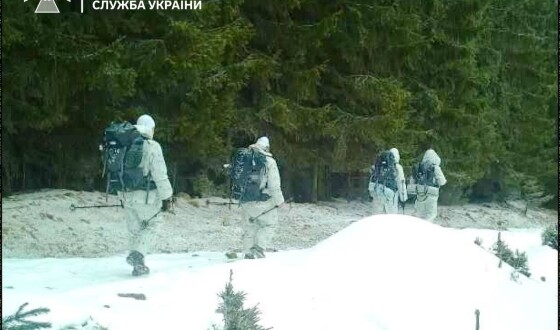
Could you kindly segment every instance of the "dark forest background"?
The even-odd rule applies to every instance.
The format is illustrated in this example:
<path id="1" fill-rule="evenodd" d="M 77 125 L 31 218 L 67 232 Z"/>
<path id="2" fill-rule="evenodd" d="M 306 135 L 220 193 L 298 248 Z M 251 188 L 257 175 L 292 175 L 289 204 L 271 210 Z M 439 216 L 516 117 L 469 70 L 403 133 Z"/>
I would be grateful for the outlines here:
<path id="1" fill-rule="evenodd" d="M 142 113 L 151 113 L 157 122 L 155 139 L 162 143 L 174 189 L 194 195 L 227 195 L 227 179 L 223 167 L 235 147 L 247 145 L 265 133 L 271 140 L 271 150 L 279 162 L 285 194 L 299 201 L 316 201 L 334 197 L 365 198 L 369 167 L 380 150 L 397 146 L 407 176 L 426 148 L 432 145 L 443 160 L 443 169 L 450 183 L 442 189 L 441 201 L 446 204 L 503 199 L 514 195 L 523 198 L 551 195 L 558 197 L 557 2 L 549 0 L 418 0 L 399 1 L 291 0 L 275 1 L 249 0 L 202 1 L 202 11 L 89 11 L 81 15 L 75 4 L 59 1 L 60 14 L 34 14 L 35 1 L 2 1 L 2 192 L 6 194 L 42 188 L 65 188 L 83 190 L 104 190 L 98 146 L 107 123 L 117 120 L 134 120 Z"/>

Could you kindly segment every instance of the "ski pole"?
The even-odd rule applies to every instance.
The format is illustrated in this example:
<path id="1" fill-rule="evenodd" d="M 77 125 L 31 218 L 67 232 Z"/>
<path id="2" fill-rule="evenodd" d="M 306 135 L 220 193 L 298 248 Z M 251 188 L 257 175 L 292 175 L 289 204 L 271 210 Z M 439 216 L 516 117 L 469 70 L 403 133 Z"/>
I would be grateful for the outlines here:
<path id="1" fill-rule="evenodd" d="M 239 203 L 231 202 L 214 202 L 209 200 L 205 200 L 207 201 L 205 202 L 207 206 L 211 204 L 214 205 L 236 205 Z"/>
<path id="2" fill-rule="evenodd" d="M 74 211 L 75 209 L 86 208 L 98 208 L 115 207 L 119 207 L 124 208 L 124 205 L 122 200 L 120 200 L 120 204 L 108 205 L 101 205 L 83 206 L 76 206 L 73 204 L 72 203 L 70 207 L 71 211 Z"/>
<path id="3" fill-rule="evenodd" d="M 175 213 L 171 208 L 173 207 L 174 201 L 174 197 L 172 197 L 171 206 L 169 210 L 165 211 L 164 210 L 160 208 L 154 215 L 149 218 L 145 220 L 142 220 L 141 224 L 142 228 L 143 229 L 147 228 L 149 224 L 149 222 L 161 213 L 163 212 L 167 212 L 172 214 L 175 215 Z"/>
<path id="4" fill-rule="evenodd" d="M 403 216 L 405 214 L 405 210 L 406 202 L 401 202 L 399 198 L 399 206 L 403 207 L 402 208 L 402 212 Z"/>
<path id="5" fill-rule="evenodd" d="M 258 218 L 265 214 L 266 214 L 279 207 L 282 204 L 278 204 L 254 217 L 250 217 L 249 220 L 250 223 L 252 223 Z M 291 198 L 286 201 L 285 202 L 285 203 L 289 203 L 294 198 Z"/>
<path id="6" fill-rule="evenodd" d="M 143 220 L 141 223 L 141 229 L 146 229 L 148 226 L 150 221 L 153 219 L 163 211 L 161 209 L 157 211 L 153 216 L 146 220 Z"/>

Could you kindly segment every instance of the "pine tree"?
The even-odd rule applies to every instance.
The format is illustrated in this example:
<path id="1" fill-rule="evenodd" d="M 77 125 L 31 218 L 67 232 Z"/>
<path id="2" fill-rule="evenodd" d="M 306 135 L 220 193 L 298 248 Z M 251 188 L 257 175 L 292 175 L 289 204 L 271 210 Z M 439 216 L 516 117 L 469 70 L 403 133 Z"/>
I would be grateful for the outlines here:
<path id="1" fill-rule="evenodd" d="M 513 257 L 513 253 L 506 243 L 502 240 L 501 239 L 501 231 L 500 233 L 499 231 L 497 240 L 494 244 L 492 248 L 494 253 L 500 260 L 509 264 L 510 264 L 511 261 Z"/>
<path id="2" fill-rule="evenodd" d="M 183 178 L 206 174 L 211 180 L 223 178 L 219 168 L 234 147 L 245 145 L 264 133 L 270 136 L 286 185 L 329 187 L 333 181 L 328 173 L 366 173 L 375 153 L 393 146 L 399 147 L 406 172 L 430 143 L 446 162 L 445 172 L 449 182 L 441 197 L 454 190 L 460 195 L 482 179 L 495 180 L 503 188 L 557 195 L 556 139 L 557 113 L 556 3 L 550 1 L 466 0 L 397 1 L 291 0 L 276 2 L 253 0 L 209 1 L 201 10 L 185 12 L 115 12 L 110 15 L 68 12 L 65 3 L 58 4 L 68 19 L 61 25 L 56 15 L 28 15 L 35 6 L 6 1 L 2 42 L 3 58 L 2 171 L 3 192 L 49 187 L 83 190 L 87 182 L 99 177 L 99 155 L 95 151 L 104 127 L 112 120 L 133 120 L 143 112 L 151 112 L 158 122 L 157 135 L 170 162 L 177 163 Z M 302 176 L 315 178 L 300 183 Z M 194 186 L 191 181 L 177 188 Z"/>
<path id="3" fill-rule="evenodd" d="M 543 232 L 542 235 L 542 239 L 543 245 L 549 246 L 554 249 L 558 250 L 558 225 L 557 223 L 547 227 Z"/>
<path id="4" fill-rule="evenodd" d="M 528 260 L 527 257 L 526 252 L 521 252 L 521 253 L 516 249 L 515 253 L 516 254 L 512 256 L 511 264 L 514 269 L 528 277 L 532 276 L 531 275 L 527 264 Z"/>
<path id="5" fill-rule="evenodd" d="M 521 273 L 528 277 L 531 275 L 527 264 L 528 260 L 525 252 L 520 253 L 517 249 L 514 253 L 502 239 L 501 241 L 501 232 L 499 232 L 497 242 L 493 245 L 492 249 L 494 253 L 500 260 L 500 266 L 502 261 L 508 264 L 513 267 L 515 272 Z"/>
<path id="6" fill-rule="evenodd" d="M 218 296 L 222 299 L 222 301 L 216 311 L 219 313 L 223 314 L 224 325 L 223 330 L 262 330 L 273 329 L 271 328 L 265 328 L 259 325 L 258 326 L 260 312 L 257 306 L 247 309 L 243 305 L 246 297 L 245 293 L 241 291 L 237 292 L 233 289 L 232 280 L 233 273 L 230 269 L 229 281 L 226 285 L 224 291 L 220 292 Z"/>

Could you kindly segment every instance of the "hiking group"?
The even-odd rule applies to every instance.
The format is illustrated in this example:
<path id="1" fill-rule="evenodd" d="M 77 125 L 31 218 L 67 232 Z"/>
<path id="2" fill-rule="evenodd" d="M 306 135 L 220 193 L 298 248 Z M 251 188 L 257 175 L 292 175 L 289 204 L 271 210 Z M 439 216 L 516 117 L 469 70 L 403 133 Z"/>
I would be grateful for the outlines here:
<path id="1" fill-rule="evenodd" d="M 137 119 L 136 126 L 129 123 L 112 123 L 106 128 L 101 148 L 104 156 L 104 166 L 103 173 L 106 177 L 106 192 L 118 195 L 127 217 L 126 222 L 129 235 L 129 253 L 125 261 L 133 267 L 132 275 L 136 276 L 149 274 L 150 270 L 145 263 L 145 256 L 153 246 L 156 231 L 172 211 L 173 191 L 167 172 L 167 168 L 160 144 L 154 140 L 156 122 L 151 116 L 144 114 Z M 243 254 L 245 259 L 265 258 L 265 251 L 273 250 L 271 244 L 278 220 L 278 208 L 285 206 L 278 166 L 270 151 L 270 140 L 264 136 L 246 148 L 240 148 L 235 151 L 229 164 L 223 166 L 229 170 L 232 198 L 238 201 L 242 216 L 244 228 L 243 239 Z M 437 202 L 439 194 L 439 187 L 447 183 L 440 167 L 441 160 L 432 148 L 426 151 L 420 164 L 414 168 L 407 188 L 398 150 L 394 148 L 380 153 L 372 167 L 368 190 L 372 199 L 373 213 L 398 213 L 398 206 L 406 202 L 409 194 L 416 194 L 415 215 L 430 221 L 437 217 Z"/>
<path id="2" fill-rule="evenodd" d="M 441 160 L 435 151 L 430 148 L 424 154 L 420 163 L 413 167 L 412 174 L 409 178 L 408 188 L 407 186 L 403 169 L 400 163 L 400 157 L 398 149 L 394 148 L 380 153 L 371 169 L 371 174 L 368 189 L 372 202 L 373 214 L 397 214 L 399 205 L 401 205 L 404 213 L 404 208 L 409 194 L 415 196 L 414 210 L 413 215 L 432 222 L 437 216 L 437 203 L 439 196 L 439 188 L 447 183 L 446 179 L 441 168 Z"/>

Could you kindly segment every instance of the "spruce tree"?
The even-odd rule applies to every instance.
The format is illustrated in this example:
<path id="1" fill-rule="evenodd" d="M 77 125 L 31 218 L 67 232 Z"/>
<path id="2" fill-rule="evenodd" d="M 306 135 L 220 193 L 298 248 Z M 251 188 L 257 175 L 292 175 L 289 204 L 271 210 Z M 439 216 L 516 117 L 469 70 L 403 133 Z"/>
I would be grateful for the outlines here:
<path id="1" fill-rule="evenodd" d="M 546 227 L 542 234 L 542 239 L 543 245 L 549 246 L 554 249 L 558 250 L 558 224 L 556 223 L 557 224 L 550 225 Z"/>
<path id="2" fill-rule="evenodd" d="M 514 253 L 502 239 L 501 241 L 501 234 L 499 231 L 497 242 L 493 245 L 492 249 L 494 253 L 500 260 L 500 267 L 502 262 L 502 261 L 508 264 L 513 267 L 515 272 L 521 273 L 528 277 L 532 276 L 527 265 L 528 260 L 525 252 L 520 253 L 517 249 Z"/>
<path id="3" fill-rule="evenodd" d="M 230 270 L 229 280 L 224 289 L 218 296 L 222 299 L 222 301 L 216 311 L 217 312 L 223 314 L 224 325 L 223 330 L 262 330 L 273 329 L 271 328 L 265 328 L 259 325 L 258 326 L 260 312 L 257 306 L 248 309 L 244 307 L 244 302 L 246 297 L 246 293 L 239 291 L 235 291 L 232 284 L 233 271 Z"/>

